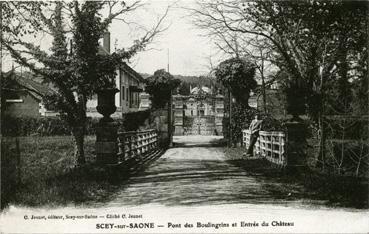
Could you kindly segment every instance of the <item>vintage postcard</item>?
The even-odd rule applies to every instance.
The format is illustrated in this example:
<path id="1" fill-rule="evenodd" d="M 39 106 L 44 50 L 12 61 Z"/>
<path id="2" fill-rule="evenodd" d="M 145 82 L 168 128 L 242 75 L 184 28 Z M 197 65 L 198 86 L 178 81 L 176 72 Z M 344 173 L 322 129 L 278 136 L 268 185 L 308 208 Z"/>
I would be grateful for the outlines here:
<path id="1" fill-rule="evenodd" d="M 1 192 L 0 233 L 369 233 L 368 189 L 369 128 L 368 101 L 368 57 L 369 5 L 367 1 L 323 0 L 282 1 L 276 0 L 255 1 L 243 0 L 139 0 L 113 1 L 0 1 L 1 37 Z"/>

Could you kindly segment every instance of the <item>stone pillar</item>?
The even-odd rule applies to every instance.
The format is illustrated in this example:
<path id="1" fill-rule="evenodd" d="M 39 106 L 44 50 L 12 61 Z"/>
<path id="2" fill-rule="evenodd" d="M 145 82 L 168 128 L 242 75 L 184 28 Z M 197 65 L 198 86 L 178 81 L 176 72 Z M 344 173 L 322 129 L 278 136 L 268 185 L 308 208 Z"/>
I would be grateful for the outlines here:
<path id="1" fill-rule="evenodd" d="M 118 151 L 117 139 L 118 137 L 117 133 L 118 125 L 115 121 L 111 122 L 99 122 L 96 127 L 96 142 L 95 147 L 96 145 L 97 162 L 100 164 L 114 164 L 118 163 L 118 159 L 117 155 Z"/>
<path id="2" fill-rule="evenodd" d="M 118 125 L 110 116 L 112 114 L 116 111 L 115 100 L 115 94 L 120 90 L 116 89 L 105 89 L 97 91 L 98 97 L 98 102 L 97 111 L 104 116 L 99 122 L 96 127 L 96 141 L 95 148 L 97 156 L 97 162 L 100 164 L 114 164 L 118 163 L 118 159 L 117 155 L 118 151 L 117 133 Z"/>
<path id="3" fill-rule="evenodd" d="M 224 108 L 224 96 L 219 94 L 215 96 L 215 114 L 214 112 L 215 118 L 215 125 L 217 133 L 217 135 L 223 135 L 223 126 Z"/>
<path id="4" fill-rule="evenodd" d="M 307 147 L 306 134 L 307 130 L 305 125 L 302 121 L 292 120 L 286 123 L 287 134 L 287 160 L 286 169 L 289 171 L 297 171 L 298 169 L 302 169 L 307 166 L 306 161 L 306 151 Z"/>
<path id="5" fill-rule="evenodd" d="M 158 143 L 160 147 L 168 147 L 169 136 L 168 135 L 168 111 L 167 107 L 165 108 L 156 110 L 152 113 L 155 119 L 154 119 L 156 127 L 156 129 L 158 133 Z"/>
<path id="6" fill-rule="evenodd" d="M 184 135 L 183 124 L 183 99 L 181 95 L 175 95 L 173 96 L 174 110 L 174 135 L 176 136 L 180 135 Z"/>

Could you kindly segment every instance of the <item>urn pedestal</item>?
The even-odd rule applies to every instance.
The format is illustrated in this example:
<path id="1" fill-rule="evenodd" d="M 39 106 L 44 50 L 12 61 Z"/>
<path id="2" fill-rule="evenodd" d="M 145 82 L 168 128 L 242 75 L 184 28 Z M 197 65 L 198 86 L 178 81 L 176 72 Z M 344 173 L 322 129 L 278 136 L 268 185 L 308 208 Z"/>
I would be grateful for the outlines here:
<path id="1" fill-rule="evenodd" d="M 295 172 L 301 169 L 306 168 L 306 151 L 307 147 L 306 134 L 306 128 L 305 124 L 300 119 L 294 118 L 286 123 L 287 133 L 287 162 L 286 169 L 290 172 Z"/>
<path id="2" fill-rule="evenodd" d="M 118 124 L 109 116 L 116 111 L 115 100 L 115 94 L 120 90 L 116 89 L 103 89 L 101 90 L 97 90 L 96 92 L 98 96 L 98 104 L 96 108 L 99 113 L 103 115 L 103 117 L 96 126 L 96 142 L 95 146 L 97 158 L 97 163 L 102 164 L 114 164 L 118 163 L 118 159 L 117 155 L 118 151 L 117 134 Z"/>

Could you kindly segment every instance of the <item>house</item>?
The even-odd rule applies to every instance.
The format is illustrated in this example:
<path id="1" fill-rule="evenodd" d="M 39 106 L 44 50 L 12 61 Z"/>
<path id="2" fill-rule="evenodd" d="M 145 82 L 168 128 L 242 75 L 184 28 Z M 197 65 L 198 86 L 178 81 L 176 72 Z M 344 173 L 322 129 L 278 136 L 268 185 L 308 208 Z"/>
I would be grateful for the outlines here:
<path id="1" fill-rule="evenodd" d="M 128 63 L 123 62 L 116 70 L 116 86 L 119 90 L 115 97 L 115 104 L 117 107 L 117 111 L 111 117 L 121 117 L 123 113 L 134 112 L 142 109 L 146 109 L 146 106 L 140 106 L 141 99 L 141 95 L 140 95 L 143 91 L 145 86 L 145 82 L 144 78 L 127 64 Z M 94 95 L 91 100 L 88 100 L 87 105 L 87 116 L 94 117 L 100 117 L 101 115 L 97 112 L 96 108 L 97 104 L 97 95 Z M 99 53 L 110 54 L 110 33 L 106 32 L 104 35 L 102 44 L 99 48 Z"/>
<path id="2" fill-rule="evenodd" d="M 16 116 L 30 116 L 34 117 L 47 116 L 55 116 L 59 113 L 47 109 L 43 103 L 42 98 L 49 93 L 52 93 L 52 87 L 41 83 L 42 79 L 29 72 L 25 72 L 21 74 L 17 72 L 9 72 L 5 75 L 9 78 L 12 76 L 5 88 L 3 85 L 3 90 L 9 97 L 2 104 L 5 109 L 6 106 L 6 113 L 12 114 Z M 148 108 L 145 106 L 140 105 L 140 93 L 143 92 L 145 82 L 141 75 L 134 70 L 127 63 L 123 63 L 116 69 L 116 86 L 119 90 L 115 97 L 115 105 L 117 106 L 117 110 L 111 117 L 121 117 L 123 113 L 132 112 Z M 91 99 L 87 101 L 87 111 L 86 113 L 88 117 L 101 117 L 101 114 L 98 113 L 96 109 L 97 103 L 97 95 L 94 95 Z M 99 53 L 110 53 L 110 33 L 105 33 L 103 40 L 103 46 L 99 46 Z"/>
<path id="3" fill-rule="evenodd" d="M 43 96 L 47 95 L 52 93 L 52 89 L 46 85 L 39 82 L 37 80 L 38 77 L 34 77 L 31 73 L 26 72 L 22 74 L 14 71 L 10 71 L 4 74 L 4 78 L 2 86 L 2 110 L 5 115 L 10 115 L 20 117 L 36 117 L 55 116 L 59 114 L 51 110 L 47 110 L 42 100 Z"/>

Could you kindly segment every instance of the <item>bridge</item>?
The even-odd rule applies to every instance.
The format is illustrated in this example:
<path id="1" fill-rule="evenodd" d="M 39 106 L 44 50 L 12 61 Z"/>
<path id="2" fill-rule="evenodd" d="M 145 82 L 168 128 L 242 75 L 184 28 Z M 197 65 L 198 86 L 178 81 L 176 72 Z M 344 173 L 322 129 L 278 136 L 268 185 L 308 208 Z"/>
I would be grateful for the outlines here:
<path id="1" fill-rule="evenodd" d="M 259 173 L 252 170 L 252 167 L 259 166 L 266 162 L 255 157 L 247 160 L 227 157 L 222 146 L 223 140 L 221 136 L 207 136 L 195 135 L 193 136 L 173 136 L 174 147 L 167 150 L 162 156 L 152 163 L 144 170 L 130 177 L 127 182 L 126 186 L 122 187 L 113 200 L 109 202 L 108 206 L 138 206 L 150 204 L 159 204 L 171 206 L 182 205 L 204 205 L 254 203 L 273 204 L 295 204 L 303 205 L 307 201 L 303 198 L 306 197 L 304 189 L 300 186 L 293 184 L 286 184 L 278 181 L 277 177 L 274 179 L 266 178 Z M 317 205 L 321 201 L 316 201 Z"/>

